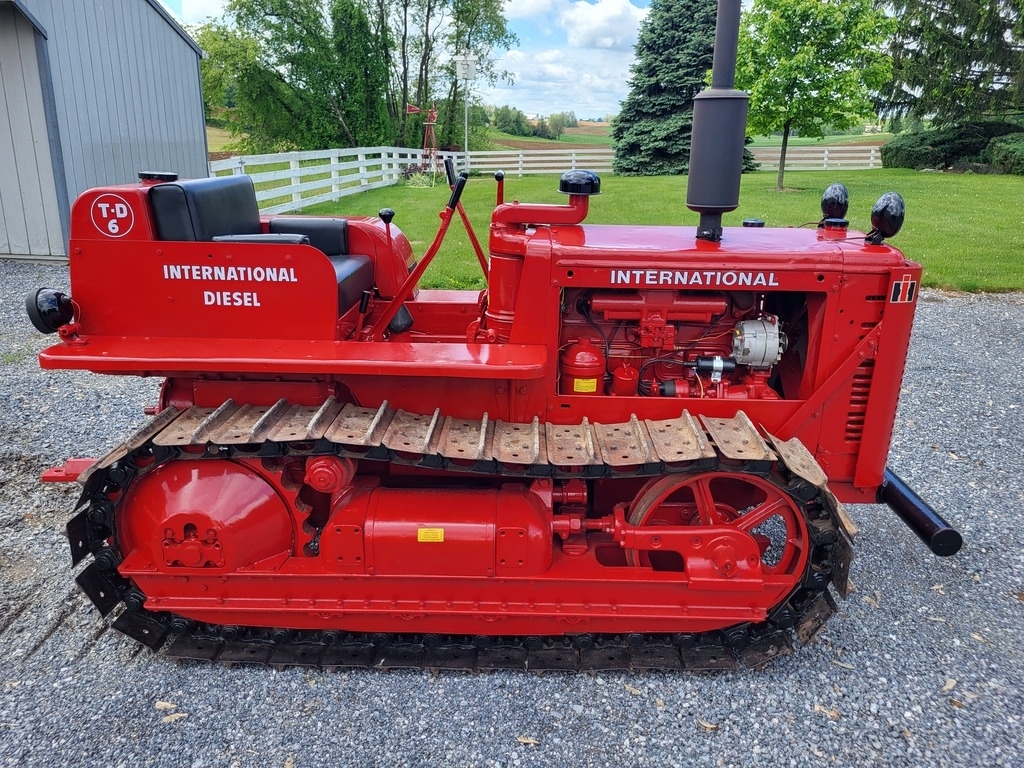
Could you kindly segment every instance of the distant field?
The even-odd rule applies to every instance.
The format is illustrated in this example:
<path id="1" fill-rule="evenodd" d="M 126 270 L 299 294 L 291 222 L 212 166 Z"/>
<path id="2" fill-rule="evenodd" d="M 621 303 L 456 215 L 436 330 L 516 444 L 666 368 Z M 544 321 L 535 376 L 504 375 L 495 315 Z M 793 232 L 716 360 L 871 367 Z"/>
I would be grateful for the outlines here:
<path id="1" fill-rule="evenodd" d="M 534 137 L 515 136 L 494 130 L 489 130 L 489 140 L 495 145 L 495 149 L 549 149 L 564 150 L 567 145 L 600 145 L 611 146 L 610 124 L 586 121 L 579 121 L 579 126 L 575 128 L 567 128 L 558 141 Z"/>
<path id="2" fill-rule="evenodd" d="M 580 120 L 576 128 L 570 128 L 566 129 L 566 133 L 570 133 L 574 135 L 582 135 L 605 136 L 609 135 L 611 127 L 610 122 L 601 122 Z"/>
<path id="3" fill-rule="evenodd" d="M 572 128 L 567 128 L 562 137 L 562 141 L 586 144 L 598 144 L 611 146 L 611 124 L 606 122 L 579 121 L 578 127 Z"/>
<path id="4" fill-rule="evenodd" d="M 208 152 L 218 152 L 225 151 L 226 146 L 237 140 L 229 132 L 223 129 L 207 126 L 206 131 L 207 136 Z"/>
<path id="5" fill-rule="evenodd" d="M 611 149 L 612 143 L 612 139 L 610 133 L 602 135 L 569 133 L 574 129 L 567 129 L 566 134 L 565 132 L 557 144 L 566 144 L 596 146 L 606 146 Z"/>
<path id="6" fill-rule="evenodd" d="M 611 146 L 611 124 L 606 122 L 580 121 L 578 127 L 566 129 L 561 138 L 557 141 L 533 137 L 514 136 L 494 130 L 488 132 L 489 139 L 496 150 L 507 149 L 542 149 L 563 150 L 572 145 L 589 146 Z M 856 144 L 883 144 L 891 139 L 893 135 L 886 133 L 877 133 L 853 136 L 833 136 L 822 139 L 812 139 L 797 137 L 790 139 L 790 146 L 811 146 L 819 144 L 835 145 Z M 225 130 L 207 126 L 208 152 L 222 152 L 237 139 Z M 758 147 L 777 146 L 781 144 L 781 136 L 753 137 L 752 146 Z"/>
<path id="7" fill-rule="evenodd" d="M 850 189 L 851 205 L 848 217 L 854 230 L 868 231 L 871 206 L 883 192 L 897 190 L 906 198 L 907 224 L 892 242 L 909 257 L 924 264 L 925 286 L 968 291 L 1024 291 L 1024 259 L 1020 258 L 1021 215 L 1018 201 L 1024 197 L 1024 176 L 921 173 L 897 169 L 857 171 L 794 171 L 787 174 L 787 192 L 774 191 L 775 172 L 750 173 L 743 176 L 739 210 L 725 215 L 725 226 L 738 226 L 745 217 L 763 218 L 769 226 L 796 226 L 818 222 L 820 194 L 832 182 L 841 181 Z M 684 177 L 627 178 L 607 174 L 602 180 L 602 194 L 592 199 L 589 223 L 696 225 L 697 215 L 685 208 L 686 181 Z M 449 196 L 447 188 L 441 185 L 432 189 L 400 186 L 374 190 L 308 209 L 310 213 L 333 215 L 374 215 L 385 206 L 397 210 L 395 222 L 409 237 L 417 254 L 422 254 L 437 230 L 437 214 Z M 442 251 L 423 279 L 426 287 L 481 288 L 484 281 L 458 218 L 452 224 Z M 565 197 L 557 193 L 558 176 L 506 177 L 506 197 L 532 202 L 564 203 Z M 478 235 L 485 241 L 495 193 L 494 183 L 484 178 L 473 178 L 462 199 Z"/>
<path id="8" fill-rule="evenodd" d="M 541 149 L 546 148 L 562 150 L 568 145 L 602 145 L 611 146 L 610 124 L 581 121 L 578 128 L 568 128 L 559 141 L 530 137 L 513 136 L 493 130 L 489 131 L 489 138 L 496 149 Z M 223 152 L 238 139 L 225 130 L 207 126 L 206 131 L 209 152 Z"/>

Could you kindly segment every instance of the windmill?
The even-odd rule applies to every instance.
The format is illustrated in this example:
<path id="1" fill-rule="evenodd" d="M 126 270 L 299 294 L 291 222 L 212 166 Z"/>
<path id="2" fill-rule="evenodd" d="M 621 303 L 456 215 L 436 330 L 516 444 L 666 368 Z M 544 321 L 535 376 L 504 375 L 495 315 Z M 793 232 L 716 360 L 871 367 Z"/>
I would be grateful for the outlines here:
<path id="1" fill-rule="evenodd" d="M 421 160 L 424 171 L 428 171 L 439 174 L 444 172 L 438 152 L 435 130 L 438 114 L 435 103 L 427 112 L 427 118 L 424 124 L 424 131 Z M 415 114 L 421 112 L 421 108 L 407 103 L 407 114 Z"/>

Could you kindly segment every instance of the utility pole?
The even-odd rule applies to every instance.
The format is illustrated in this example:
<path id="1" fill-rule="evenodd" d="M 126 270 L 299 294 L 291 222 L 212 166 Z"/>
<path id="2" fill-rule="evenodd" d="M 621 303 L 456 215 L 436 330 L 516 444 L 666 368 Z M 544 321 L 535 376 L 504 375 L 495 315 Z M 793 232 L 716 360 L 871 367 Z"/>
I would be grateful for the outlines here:
<path id="1" fill-rule="evenodd" d="M 465 170 L 469 171 L 470 163 L 468 131 L 468 115 L 469 97 L 471 92 L 470 83 L 475 80 L 475 72 L 478 58 L 475 54 L 468 54 L 452 57 L 457 67 L 457 79 L 465 80 L 464 107 L 464 148 Z"/>

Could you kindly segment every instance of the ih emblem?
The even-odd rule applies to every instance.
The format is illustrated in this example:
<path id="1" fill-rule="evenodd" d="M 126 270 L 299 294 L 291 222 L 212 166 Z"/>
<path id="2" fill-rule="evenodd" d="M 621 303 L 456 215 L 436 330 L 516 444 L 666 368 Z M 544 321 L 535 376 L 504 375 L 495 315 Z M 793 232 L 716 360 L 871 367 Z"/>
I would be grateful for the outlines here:
<path id="1" fill-rule="evenodd" d="M 917 281 L 912 279 L 910 275 L 904 275 L 901 280 L 895 281 L 892 287 L 890 301 L 893 303 L 909 303 L 914 301 L 916 297 Z"/>

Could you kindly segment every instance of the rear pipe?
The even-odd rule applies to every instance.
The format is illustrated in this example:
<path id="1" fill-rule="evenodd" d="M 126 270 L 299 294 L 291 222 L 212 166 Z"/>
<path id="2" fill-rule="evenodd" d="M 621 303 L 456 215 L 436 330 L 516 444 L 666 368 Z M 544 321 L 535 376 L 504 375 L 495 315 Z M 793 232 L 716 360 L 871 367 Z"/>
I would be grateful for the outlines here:
<path id="1" fill-rule="evenodd" d="M 963 542 L 961 534 L 953 528 L 929 505 L 890 469 L 886 467 L 882 484 L 877 491 L 877 502 L 887 504 L 907 526 L 924 542 L 935 555 L 946 557 L 956 554 L 960 549 Z"/>

